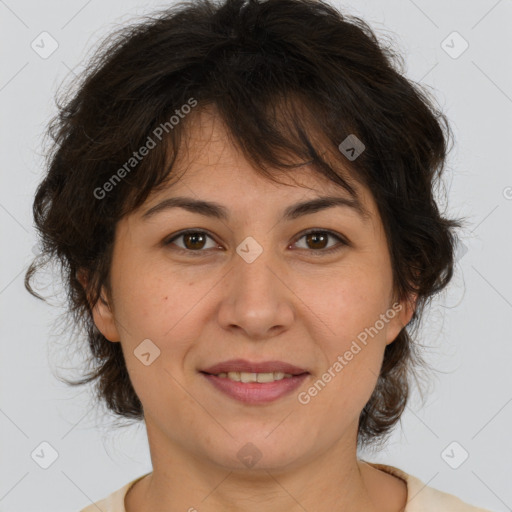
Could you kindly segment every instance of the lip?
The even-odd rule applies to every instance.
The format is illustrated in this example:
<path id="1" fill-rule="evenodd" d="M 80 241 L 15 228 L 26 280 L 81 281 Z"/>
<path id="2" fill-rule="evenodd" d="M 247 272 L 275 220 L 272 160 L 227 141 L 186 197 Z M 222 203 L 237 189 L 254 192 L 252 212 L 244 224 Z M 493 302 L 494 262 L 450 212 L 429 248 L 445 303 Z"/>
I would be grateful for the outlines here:
<path id="1" fill-rule="evenodd" d="M 218 377 L 209 373 L 201 372 L 202 375 L 219 391 L 230 397 L 246 404 L 262 404 L 271 402 L 291 393 L 297 389 L 309 375 L 309 373 L 304 373 L 277 381 L 266 383 L 248 383 L 236 382 L 226 377 Z"/>
<path id="2" fill-rule="evenodd" d="M 201 370 L 202 373 L 216 375 L 220 373 L 237 372 L 260 373 L 282 372 L 296 376 L 310 373 L 306 370 L 282 361 L 251 362 L 243 359 L 232 359 L 214 365 L 208 368 Z"/>

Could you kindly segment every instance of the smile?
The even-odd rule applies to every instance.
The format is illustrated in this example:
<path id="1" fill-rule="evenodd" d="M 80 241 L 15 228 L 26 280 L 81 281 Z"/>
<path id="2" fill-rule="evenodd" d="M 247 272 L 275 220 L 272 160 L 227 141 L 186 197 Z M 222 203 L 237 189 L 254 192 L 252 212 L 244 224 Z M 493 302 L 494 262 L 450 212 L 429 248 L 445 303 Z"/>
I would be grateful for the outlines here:
<path id="1" fill-rule="evenodd" d="M 225 373 L 220 373 L 217 375 L 200 372 L 204 377 L 215 390 L 230 398 L 246 404 L 263 404 L 275 401 L 295 391 L 309 375 L 309 373 L 305 373 L 298 375 L 286 374 L 282 372 L 262 373 L 231 372 Z"/>
<path id="2" fill-rule="evenodd" d="M 223 372 L 216 375 L 218 377 L 223 378 L 227 378 L 233 381 L 245 383 L 257 382 L 261 383 L 265 383 L 277 381 L 281 380 L 285 378 L 291 378 L 293 375 L 282 372 L 257 373 L 243 372 Z"/>

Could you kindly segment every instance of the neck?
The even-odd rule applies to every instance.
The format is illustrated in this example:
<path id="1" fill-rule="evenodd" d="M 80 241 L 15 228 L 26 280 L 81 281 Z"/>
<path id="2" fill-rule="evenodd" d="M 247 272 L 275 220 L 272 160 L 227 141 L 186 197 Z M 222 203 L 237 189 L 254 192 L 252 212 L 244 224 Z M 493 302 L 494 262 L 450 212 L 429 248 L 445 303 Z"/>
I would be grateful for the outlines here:
<path id="1" fill-rule="evenodd" d="M 358 460 L 354 452 L 353 458 L 340 457 L 338 451 L 334 450 L 330 453 L 293 469 L 279 470 L 275 468 L 243 470 L 231 470 L 208 464 L 188 456 L 164 465 L 153 464 L 153 472 L 135 484 L 126 497 L 125 504 L 126 512 L 147 512 L 158 510 L 169 512 L 182 511 L 221 512 L 234 512 L 242 509 L 247 512 L 259 512 L 263 509 L 267 512 L 305 512 L 303 510 L 356 512 L 363 510 L 370 512 L 383 512 L 382 501 L 379 508 L 373 491 L 377 470 Z"/>

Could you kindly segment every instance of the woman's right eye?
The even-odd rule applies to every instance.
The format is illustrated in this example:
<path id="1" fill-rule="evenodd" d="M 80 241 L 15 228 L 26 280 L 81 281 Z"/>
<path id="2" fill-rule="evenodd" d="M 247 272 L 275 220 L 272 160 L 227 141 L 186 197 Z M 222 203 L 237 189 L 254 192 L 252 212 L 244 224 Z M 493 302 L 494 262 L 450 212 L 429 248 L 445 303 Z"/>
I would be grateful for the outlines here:
<path id="1" fill-rule="evenodd" d="M 190 230 L 179 233 L 166 241 L 164 245 L 170 245 L 172 244 L 178 246 L 178 252 L 181 252 L 189 254 L 194 253 L 206 252 L 201 250 L 205 248 L 205 242 L 207 238 L 210 238 L 213 242 L 213 238 L 209 234 L 204 231 L 195 231 Z M 175 243 L 175 240 L 183 239 L 184 247 L 182 247 Z"/>

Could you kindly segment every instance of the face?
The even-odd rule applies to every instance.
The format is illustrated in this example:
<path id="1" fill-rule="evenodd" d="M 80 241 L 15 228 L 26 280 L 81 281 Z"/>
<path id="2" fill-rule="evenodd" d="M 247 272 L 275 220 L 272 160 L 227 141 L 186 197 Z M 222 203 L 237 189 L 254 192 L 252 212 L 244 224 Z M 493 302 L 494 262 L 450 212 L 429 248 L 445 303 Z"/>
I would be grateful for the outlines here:
<path id="1" fill-rule="evenodd" d="M 150 446 L 162 457 L 196 458 L 206 464 L 243 469 L 246 455 L 257 457 L 259 466 L 269 469 L 300 466 L 327 454 L 334 455 L 355 446 L 358 418 L 375 387 L 386 345 L 392 342 L 413 314 L 407 303 L 397 303 L 393 297 L 391 264 L 384 231 L 370 191 L 354 183 L 361 203 L 370 216 L 364 218 L 355 208 L 343 204 L 284 218 L 284 212 L 294 205 L 326 196 L 350 199 L 348 192 L 316 174 L 306 166 L 298 167 L 288 185 L 274 183 L 259 176 L 231 144 L 219 118 L 205 111 L 191 127 L 192 140 L 177 167 L 185 169 L 177 183 L 153 196 L 137 211 L 119 221 L 116 232 L 111 279 L 113 295 L 109 308 L 99 300 L 94 309 L 95 323 L 108 340 L 121 343 L 132 384 L 143 405 Z M 201 372 L 219 363 L 239 358 L 253 363 L 280 361 L 300 368 L 306 375 L 270 383 L 229 383 L 220 391 L 218 382 L 228 377 L 208 377 Z M 181 197 L 218 203 L 225 209 L 225 219 L 176 206 L 144 214 L 165 199 Z M 258 394 L 257 386 L 264 386 L 266 391 Z M 245 402 L 239 396 L 253 397 Z M 183 230 L 196 232 L 183 235 Z"/>

